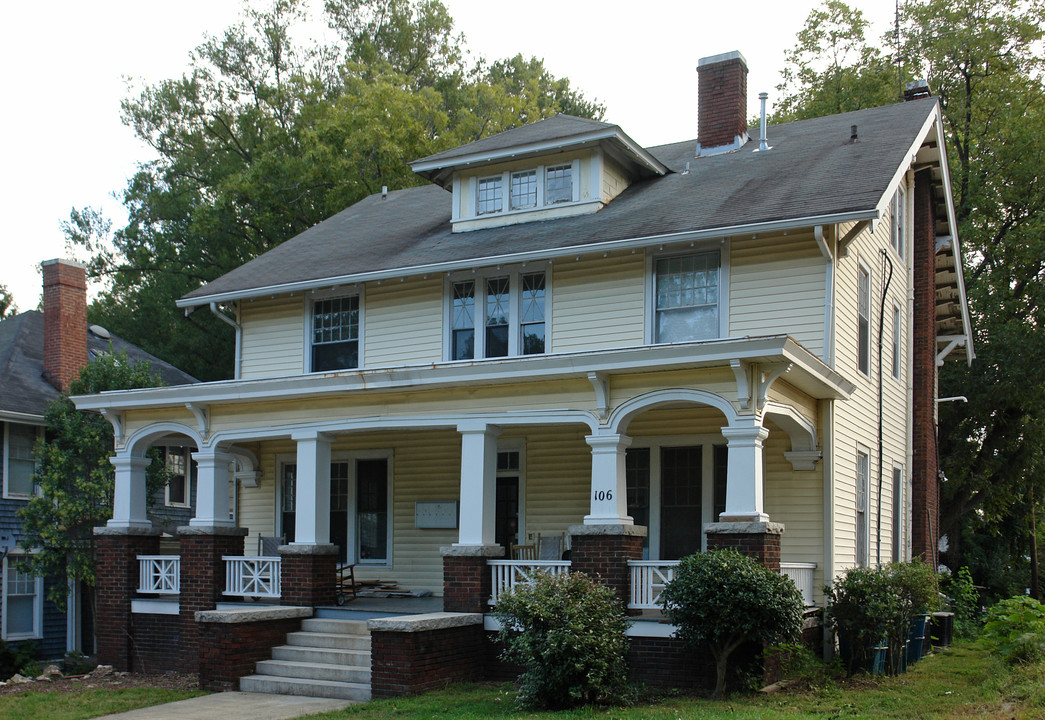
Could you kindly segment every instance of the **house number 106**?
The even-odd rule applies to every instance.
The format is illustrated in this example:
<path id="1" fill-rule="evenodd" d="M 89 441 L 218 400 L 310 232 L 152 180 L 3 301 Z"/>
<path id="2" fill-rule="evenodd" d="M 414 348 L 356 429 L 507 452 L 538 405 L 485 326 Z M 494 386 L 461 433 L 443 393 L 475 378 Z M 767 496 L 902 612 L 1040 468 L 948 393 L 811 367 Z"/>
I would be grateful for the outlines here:
<path id="1" fill-rule="evenodd" d="M 601 491 L 594 491 L 594 499 L 597 501 L 606 501 L 613 500 L 613 490 L 603 490 Z"/>

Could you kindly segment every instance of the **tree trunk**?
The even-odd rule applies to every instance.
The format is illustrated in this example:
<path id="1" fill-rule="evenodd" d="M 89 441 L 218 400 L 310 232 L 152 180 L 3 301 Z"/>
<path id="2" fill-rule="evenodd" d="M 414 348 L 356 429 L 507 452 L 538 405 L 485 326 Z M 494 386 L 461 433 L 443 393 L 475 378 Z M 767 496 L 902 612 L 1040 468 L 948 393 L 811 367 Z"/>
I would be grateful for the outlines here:
<path id="1" fill-rule="evenodd" d="M 1030 487 L 1030 590 L 1030 596 L 1034 599 L 1040 601 L 1039 578 L 1036 525 L 1034 486 L 1033 483 Z"/>

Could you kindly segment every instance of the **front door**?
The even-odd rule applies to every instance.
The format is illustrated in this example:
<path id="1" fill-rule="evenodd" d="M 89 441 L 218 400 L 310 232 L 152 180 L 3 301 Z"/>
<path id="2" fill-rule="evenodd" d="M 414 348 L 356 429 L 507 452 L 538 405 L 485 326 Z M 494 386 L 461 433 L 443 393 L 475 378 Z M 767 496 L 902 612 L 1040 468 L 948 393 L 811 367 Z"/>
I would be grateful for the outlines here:
<path id="1" fill-rule="evenodd" d="M 509 551 L 511 545 L 518 544 L 519 484 L 519 476 L 498 476 L 496 480 L 495 540 L 500 545 Z"/>
<path id="2" fill-rule="evenodd" d="M 660 554 L 662 560 L 675 560 L 701 550 L 702 530 L 702 446 L 661 447 L 661 509 Z"/>

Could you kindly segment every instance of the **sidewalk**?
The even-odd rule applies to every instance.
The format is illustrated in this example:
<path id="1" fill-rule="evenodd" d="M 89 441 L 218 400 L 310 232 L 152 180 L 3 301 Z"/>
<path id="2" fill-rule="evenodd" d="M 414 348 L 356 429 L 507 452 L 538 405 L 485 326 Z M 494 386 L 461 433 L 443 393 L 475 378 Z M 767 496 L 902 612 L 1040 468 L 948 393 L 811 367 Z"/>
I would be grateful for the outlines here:
<path id="1" fill-rule="evenodd" d="M 303 716 L 342 709 L 353 703 L 345 700 L 240 692 L 223 692 L 139 709 L 122 713 L 103 716 L 95 720 L 287 720 Z"/>

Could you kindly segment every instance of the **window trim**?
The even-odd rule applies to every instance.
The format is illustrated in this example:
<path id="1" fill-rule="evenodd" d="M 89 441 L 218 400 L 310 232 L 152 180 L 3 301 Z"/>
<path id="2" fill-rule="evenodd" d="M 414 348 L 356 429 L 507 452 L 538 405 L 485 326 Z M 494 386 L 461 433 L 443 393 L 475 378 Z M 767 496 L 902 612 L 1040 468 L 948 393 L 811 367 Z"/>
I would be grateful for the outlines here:
<path id="1" fill-rule="evenodd" d="M 38 486 L 34 483 L 32 493 L 17 493 L 11 492 L 9 487 L 10 471 L 10 427 L 14 424 L 33 428 L 35 432 L 34 444 L 40 437 L 43 426 L 29 423 L 16 423 L 6 420 L 2 422 L 3 426 L 2 438 L 0 437 L 2 457 L 2 491 L 3 499 L 30 500 L 39 494 Z M 36 459 L 34 455 L 34 464 Z"/>
<path id="2" fill-rule="evenodd" d="M 867 378 L 871 378 L 871 341 L 873 334 L 873 314 L 872 309 L 873 291 L 872 274 L 869 267 L 860 259 L 857 264 L 856 303 L 857 318 L 856 329 L 857 334 L 856 353 L 856 368 L 859 373 Z M 867 329 L 864 337 L 865 341 L 864 351 L 862 354 L 860 344 L 861 336 L 860 323 L 861 319 L 860 308 L 861 291 L 860 286 L 860 277 L 865 274 L 867 278 Z M 862 368 L 861 363 L 866 359 L 866 369 Z"/>
<path id="3" fill-rule="evenodd" d="M 893 329 L 892 336 L 893 344 L 891 362 L 892 362 L 891 375 L 895 380 L 900 381 L 903 375 L 902 370 L 903 361 L 902 342 L 903 337 L 902 328 L 903 316 L 900 305 L 894 301 L 893 306 Z"/>
<path id="4" fill-rule="evenodd" d="M 365 368 L 365 358 L 364 354 L 365 342 L 365 286 L 361 283 L 345 289 L 338 288 L 322 291 L 312 291 L 306 296 L 304 304 L 303 341 L 303 374 L 312 375 L 328 373 L 357 371 Z M 312 357 L 313 353 L 312 328 L 315 302 L 320 301 L 353 297 L 358 297 L 359 316 L 357 341 L 358 345 L 357 356 L 357 366 L 353 368 L 343 368 L 338 370 L 318 371 L 312 371 Z"/>
<path id="5" fill-rule="evenodd" d="M 43 616 L 44 596 L 43 577 L 35 576 L 34 619 L 34 628 L 32 634 L 9 634 L 7 629 L 9 616 L 8 609 L 8 572 L 11 567 L 11 560 L 27 553 L 19 552 L 14 552 L 0 560 L 0 622 L 0 639 L 7 641 L 17 641 L 43 638 Z"/>
<path id="6" fill-rule="evenodd" d="M 539 262 L 447 274 L 444 281 L 443 302 L 443 348 L 442 357 L 445 362 L 473 362 L 511 358 L 542 357 L 552 354 L 552 288 L 551 267 L 549 263 Z M 544 273 L 544 317 L 545 339 L 544 352 L 525 355 L 520 352 L 521 336 L 522 291 L 521 276 Z M 486 306 L 485 302 L 487 281 L 502 277 L 509 277 L 509 300 L 508 355 L 490 358 L 486 357 L 485 334 Z M 470 280 L 475 283 L 474 340 L 473 358 L 456 360 L 453 356 L 453 295 L 455 283 Z"/>
<path id="7" fill-rule="evenodd" d="M 857 443 L 855 459 L 854 486 L 854 522 L 856 533 L 854 540 L 854 561 L 857 566 L 864 567 L 870 567 L 870 519 L 871 497 L 871 475 L 872 471 L 870 449 Z M 860 474 L 861 458 L 865 461 L 867 470 L 864 480 L 866 484 L 864 491 L 864 509 L 860 509 L 860 489 L 861 481 Z M 861 559 L 861 535 L 864 539 L 863 546 L 864 557 Z"/>
<path id="8" fill-rule="evenodd" d="M 719 331 L 717 337 L 690 341 L 698 342 L 729 338 L 729 315 L 730 253 L 731 245 L 729 239 L 696 245 L 690 244 L 684 247 L 663 247 L 647 250 L 646 259 L 645 281 L 646 285 L 645 293 L 646 307 L 644 336 L 646 345 L 667 345 L 672 343 L 659 343 L 656 339 L 656 262 L 662 258 L 714 252 L 719 252 L 719 280 L 718 321 Z"/>
<path id="9" fill-rule="evenodd" d="M 454 221 L 482 218 L 497 217 L 522 214 L 580 203 L 579 179 L 581 159 L 577 157 L 564 162 L 542 163 L 506 169 L 498 173 L 480 174 L 473 175 L 466 179 L 463 185 L 468 193 L 471 215 L 455 217 Z M 548 204 L 545 199 L 547 176 L 547 168 L 568 166 L 571 168 L 571 199 Z M 537 184 L 536 201 L 535 205 L 521 208 L 513 208 L 511 202 L 511 183 L 513 175 L 531 172 L 536 172 Z M 482 181 L 492 179 L 500 176 L 501 196 L 501 210 L 480 212 L 479 192 Z"/>
<path id="10" fill-rule="evenodd" d="M 896 191 L 891 202 L 890 245 L 898 257 L 902 260 L 906 260 L 907 239 L 908 233 L 907 188 L 902 181 Z"/>

